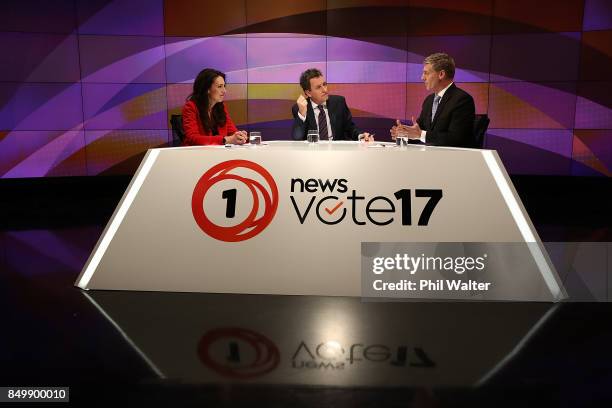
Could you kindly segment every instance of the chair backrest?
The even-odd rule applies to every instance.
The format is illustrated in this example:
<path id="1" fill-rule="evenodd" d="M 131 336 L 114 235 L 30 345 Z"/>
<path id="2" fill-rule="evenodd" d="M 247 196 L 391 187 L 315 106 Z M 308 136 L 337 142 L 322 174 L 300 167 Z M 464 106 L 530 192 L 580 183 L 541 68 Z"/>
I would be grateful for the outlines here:
<path id="1" fill-rule="evenodd" d="M 490 121 L 487 114 L 476 114 L 475 117 L 474 125 L 473 129 L 475 141 L 475 146 L 473 147 L 479 148 L 484 148 L 485 135 L 489 125 Z"/>
<path id="2" fill-rule="evenodd" d="M 185 136 L 183 125 L 182 115 L 176 114 L 172 114 L 170 120 L 172 131 L 173 138 L 172 142 L 172 146 L 180 146 L 184 142 Z"/>

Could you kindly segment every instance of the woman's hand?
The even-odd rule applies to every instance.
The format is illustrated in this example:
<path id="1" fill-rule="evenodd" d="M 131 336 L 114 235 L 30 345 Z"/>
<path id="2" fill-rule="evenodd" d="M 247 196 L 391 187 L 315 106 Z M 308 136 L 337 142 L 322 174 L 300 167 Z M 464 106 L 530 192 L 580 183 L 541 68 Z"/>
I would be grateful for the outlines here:
<path id="1" fill-rule="evenodd" d="M 245 131 L 238 131 L 233 134 L 229 136 L 225 136 L 226 143 L 229 144 L 235 144 L 240 145 L 246 143 L 247 139 L 247 132 Z"/>

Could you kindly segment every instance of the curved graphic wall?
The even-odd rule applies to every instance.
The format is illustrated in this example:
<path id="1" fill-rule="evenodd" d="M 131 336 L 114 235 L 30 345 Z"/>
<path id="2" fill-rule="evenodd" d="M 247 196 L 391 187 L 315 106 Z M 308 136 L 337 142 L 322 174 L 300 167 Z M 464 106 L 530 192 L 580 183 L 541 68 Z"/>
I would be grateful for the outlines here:
<path id="1" fill-rule="evenodd" d="M 491 119 L 485 147 L 497 149 L 509 171 L 515 174 L 582 175 L 612 175 L 612 2 L 605 0 L 541 0 L 535 9 L 532 0 L 408 0 L 400 1 L 336 0 L 318 1 L 228 0 L 221 2 L 189 0 L 56 0 L 52 1 L 12 0 L 0 3 L 0 155 L 0 177 L 7 178 L 84 175 L 132 174 L 146 149 L 170 143 L 169 115 L 179 113 L 197 73 L 204 67 L 214 67 L 227 73 L 229 111 L 240 128 L 261 130 L 265 139 L 289 139 L 291 122 L 290 108 L 299 94 L 298 75 L 306 68 L 317 67 L 325 72 L 332 92 L 345 95 L 360 128 L 376 133 L 379 140 L 389 139 L 389 129 L 396 118 L 404 120 L 418 115 L 426 92 L 420 78 L 423 58 L 434 52 L 449 52 L 459 65 L 455 81 L 475 97 L 477 113 L 487 113 Z"/>

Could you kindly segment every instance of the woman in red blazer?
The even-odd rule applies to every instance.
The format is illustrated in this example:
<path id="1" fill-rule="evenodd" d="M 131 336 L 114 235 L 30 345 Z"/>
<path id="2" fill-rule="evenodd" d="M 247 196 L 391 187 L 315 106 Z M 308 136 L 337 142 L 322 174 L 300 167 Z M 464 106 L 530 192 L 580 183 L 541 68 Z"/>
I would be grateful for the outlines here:
<path id="1" fill-rule="evenodd" d="M 182 110 L 183 126 L 185 134 L 184 146 L 205 145 L 242 144 L 246 142 L 247 135 L 246 131 L 238 131 L 229 114 L 223 100 L 226 94 L 225 83 L 225 74 L 214 69 L 206 68 L 199 73 L 193 85 L 193 90 Z"/>

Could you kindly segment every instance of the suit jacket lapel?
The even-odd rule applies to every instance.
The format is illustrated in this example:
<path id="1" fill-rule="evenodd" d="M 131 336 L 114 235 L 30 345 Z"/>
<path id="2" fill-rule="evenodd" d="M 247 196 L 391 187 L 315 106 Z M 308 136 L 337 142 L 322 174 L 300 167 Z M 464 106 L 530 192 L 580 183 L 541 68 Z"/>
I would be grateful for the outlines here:
<path id="1" fill-rule="evenodd" d="M 327 101 L 327 109 L 330 122 L 330 126 L 332 130 L 334 138 L 338 137 L 337 132 L 337 118 L 338 114 L 335 110 L 336 106 L 334 102 L 332 102 L 333 98 L 330 96 Z"/>
<path id="2" fill-rule="evenodd" d="M 431 130 L 432 128 L 432 120 L 431 116 L 433 107 L 433 99 L 434 97 L 435 96 L 431 95 L 427 97 L 431 100 L 427 100 L 425 116 L 425 125 L 427 129 Z"/>
<path id="3" fill-rule="evenodd" d="M 439 104 L 432 122 L 431 126 L 432 130 L 435 125 L 437 119 L 440 115 L 445 105 L 454 91 L 455 84 L 453 83 L 446 91 L 443 96 Z M 433 109 L 433 98 L 432 100 L 432 111 Z M 435 99 L 435 94 L 434 97 Z"/>
<path id="4" fill-rule="evenodd" d="M 316 118 L 314 110 L 312 107 L 310 98 L 307 98 L 307 118 L 306 116 L 307 121 L 306 132 L 312 129 L 316 130 L 317 128 Z"/>

